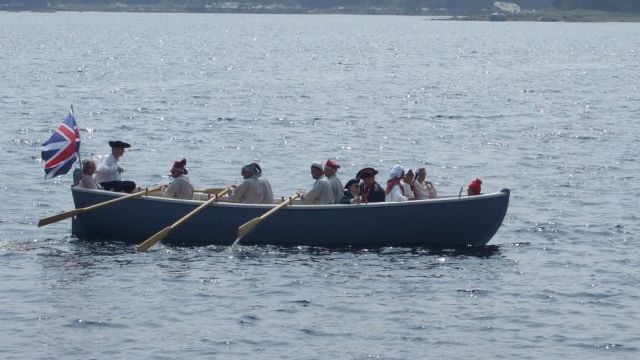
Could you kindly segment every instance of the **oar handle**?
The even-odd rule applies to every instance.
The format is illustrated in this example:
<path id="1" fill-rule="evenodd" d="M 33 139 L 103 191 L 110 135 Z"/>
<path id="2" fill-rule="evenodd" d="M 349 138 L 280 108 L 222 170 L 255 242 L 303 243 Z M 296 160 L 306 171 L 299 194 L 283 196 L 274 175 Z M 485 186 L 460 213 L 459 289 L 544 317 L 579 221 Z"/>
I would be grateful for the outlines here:
<path id="1" fill-rule="evenodd" d="M 161 189 L 163 185 L 162 185 L 150 188 L 134 193 L 104 202 L 86 207 L 78 209 L 77 210 L 83 211 L 87 211 L 104 206 L 110 205 L 127 199 L 136 197 L 150 193 Z"/>
<path id="2" fill-rule="evenodd" d="M 75 216 L 78 214 L 95 209 L 106 206 L 128 199 L 132 198 L 158 190 L 162 188 L 162 186 L 159 186 L 149 189 L 148 189 L 124 196 L 113 199 L 100 203 L 89 206 L 82 208 L 72 210 L 41 219 L 38 223 L 38 227 L 44 226 L 53 223 Z"/>
<path id="3" fill-rule="evenodd" d="M 301 196 L 301 193 L 297 193 L 288 199 L 290 201 L 284 201 L 270 210 L 264 214 L 249 221 L 245 223 L 238 228 L 238 232 L 237 239 L 233 242 L 232 247 L 234 247 L 240 240 L 243 237 L 254 229 L 260 222 L 280 209 L 288 205 L 293 202 L 293 200 Z"/>
<path id="4" fill-rule="evenodd" d="M 260 216 L 260 219 L 263 219 L 267 217 L 276 211 L 277 211 L 281 208 L 285 207 L 291 204 L 292 204 L 293 201 L 301 196 L 301 193 L 297 193 L 291 197 L 287 200 L 283 200 L 280 204 L 270 210 L 266 213 Z"/>
<path id="5" fill-rule="evenodd" d="M 222 196 L 229 191 L 229 189 L 225 189 L 217 194 L 213 197 L 197 207 L 172 225 L 170 226 L 172 229 L 180 225 L 187 220 L 195 215 L 203 209 L 212 203 L 218 200 L 219 197 Z"/>
<path id="6" fill-rule="evenodd" d="M 221 196 L 225 194 L 229 189 L 225 189 L 217 194 L 212 198 L 208 200 L 187 214 L 171 225 L 161 230 L 140 244 L 136 246 L 136 249 L 141 252 L 145 252 L 146 251 L 164 238 L 175 228 L 195 215 L 199 212 L 204 208 L 217 200 Z"/>

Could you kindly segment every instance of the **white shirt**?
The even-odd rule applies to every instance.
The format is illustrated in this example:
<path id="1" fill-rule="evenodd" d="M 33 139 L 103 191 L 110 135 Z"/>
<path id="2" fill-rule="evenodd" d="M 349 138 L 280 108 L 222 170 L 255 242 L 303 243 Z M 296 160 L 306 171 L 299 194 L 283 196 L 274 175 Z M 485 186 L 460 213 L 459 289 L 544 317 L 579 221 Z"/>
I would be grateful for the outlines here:
<path id="1" fill-rule="evenodd" d="M 230 201 L 234 202 L 256 204 L 263 203 L 263 195 L 260 181 L 257 177 L 253 176 L 245 180 L 235 189 L 230 197 Z"/>
<path id="2" fill-rule="evenodd" d="M 400 185 L 395 185 L 387 195 L 386 193 L 385 200 L 387 202 L 401 202 L 406 201 L 409 199 L 407 197 L 402 194 L 402 190 L 400 189 Z"/>
<path id="3" fill-rule="evenodd" d="M 183 175 L 174 179 L 167 189 L 163 192 L 166 197 L 181 199 L 192 199 L 194 191 L 193 187 L 188 177 Z"/>
<path id="4" fill-rule="evenodd" d="M 90 189 L 102 189 L 102 188 L 91 175 L 82 174 L 84 175 L 83 176 L 77 186 L 81 188 Z"/>
<path id="5" fill-rule="evenodd" d="M 334 174 L 329 177 L 326 177 L 331 185 L 331 189 L 333 197 L 333 203 L 336 204 L 340 203 L 341 200 L 344 194 L 344 189 L 342 184 L 335 174 Z"/>
<path id="6" fill-rule="evenodd" d="M 273 194 L 270 182 L 266 179 L 262 177 L 258 177 L 261 189 L 262 195 L 262 203 L 268 204 L 272 204 L 274 201 Z"/>
<path id="7" fill-rule="evenodd" d="M 403 181 L 405 180 L 401 180 L 401 184 L 403 188 L 404 192 L 404 195 L 409 199 L 414 199 L 415 197 L 415 193 L 414 195 L 412 188 L 411 190 L 411 185 L 405 182 Z"/>
<path id="8" fill-rule="evenodd" d="M 416 181 L 414 187 L 416 191 L 415 195 L 417 199 L 429 199 L 437 197 L 437 192 L 435 188 L 431 183 L 426 183 L 428 182 L 423 183 Z"/>
<path id="9" fill-rule="evenodd" d="M 120 181 L 122 176 L 118 172 L 118 161 L 112 153 L 110 153 L 102 159 L 96 171 L 95 176 L 95 180 L 99 183 L 113 181 Z"/>
<path id="10" fill-rule="evenodd" d="M 312 187 L 308 192 L 304 194 L 303 199 L 303 203 L 311 205 L 328 204 L 334 204 L 334 196 L 331 187 L 330 181 L 324 176 L 319 177 L 321 178 L 316 179 Z"/>

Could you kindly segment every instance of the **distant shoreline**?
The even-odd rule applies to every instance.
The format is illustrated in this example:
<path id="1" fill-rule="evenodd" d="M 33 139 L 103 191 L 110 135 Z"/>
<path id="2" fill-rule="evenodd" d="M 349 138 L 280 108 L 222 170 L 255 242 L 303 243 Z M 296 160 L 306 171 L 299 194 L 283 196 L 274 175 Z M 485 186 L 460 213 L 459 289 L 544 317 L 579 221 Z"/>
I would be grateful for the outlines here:
<path id="1" fill-rule="evenodd" d="M 444 12 L 426 12 L 408 13 L 397 9 L 377 8 L 343 8 L 321 9 L 291 8 L 271 8 L 267 7 L 259 8 L 193 8 L 163 5 L 131 6 L 95 6 L 80 4 L 59 5 L 54 8 L 29 8 L 6 5 L 0 5 L 0 12 L 29 12 L 42 13 L 65 12 L 96 12 L 147 13 L 181 13 L 204 14 L 272 14 L 347 15 L 380 15 L 438 17 L 433 20 L 448 21 L 518 21 L 541 22 L 640 22 L 640 13 L 619 13 L 589 10 L 528 10 L 515 14 L 494 13 L 490 14 L 461 14 L 457 12 L 450 13 Z"/>
<path id="2" fill-rule="evenodd" d="M 588 10 L 553 11 L 549 10 L 543 10 L 539 11 L 527 11 L 516 14 L 481 14 L 465 16 L 453 16 L 448 20 L 459 21 L 518 21 L 541 22 L 640 22 L 640 13 L 618 13 Z"/>

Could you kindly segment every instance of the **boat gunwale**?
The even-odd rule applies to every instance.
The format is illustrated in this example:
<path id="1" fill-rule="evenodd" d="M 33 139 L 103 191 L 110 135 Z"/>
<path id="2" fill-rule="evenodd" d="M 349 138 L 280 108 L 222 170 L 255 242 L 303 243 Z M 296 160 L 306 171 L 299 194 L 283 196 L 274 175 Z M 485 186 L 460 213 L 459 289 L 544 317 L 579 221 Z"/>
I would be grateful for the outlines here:
<path id="1" fill-rule="evenodd" d="M 359 204 L 337 204 L 315 205 L 303 204 L 295 202 L 288 207 L 299 209 L 337 209 L 354 208 L 377 207 L 392 207 L 415 206 L 430 204 L 436 204 L 467 201 L 475 201 L 498 197 L 509 196 L 510 189 L 503 189 L 497 192 L 471 196 L 445 196 L 432 199 L 415 200 L 399 202 L 382 202 Z M 200 200 L 194 199 L 177 199 L 154 195 L 145 195 L 137 198 L 146 200 L 170 203 L 197 205 L 204 203 L 207 199 Z M 210 207 L 233 208 L 250 208 L 269 209 L 278 205 L 280 203 L 266 204 L 254 204 L 236 203 L 224 201 L 220 201 L 209 205 Z M 114 197 L 120 197 L 128 195 L 127 193 L 120 193 L 111 191 L 95 189 L 88 189 L 76 187 L 72 187 L 72 192 L 75 191 L 98 194 L 102 194 Z"/>

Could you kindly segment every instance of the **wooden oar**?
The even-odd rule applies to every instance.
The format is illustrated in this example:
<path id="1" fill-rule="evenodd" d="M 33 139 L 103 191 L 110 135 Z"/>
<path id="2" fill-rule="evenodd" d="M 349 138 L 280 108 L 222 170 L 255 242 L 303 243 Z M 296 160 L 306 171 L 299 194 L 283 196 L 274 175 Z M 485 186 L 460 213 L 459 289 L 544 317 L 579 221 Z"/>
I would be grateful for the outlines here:
<path id="1" fill-rule="evenodd" d="M 86 207 L 73 210 L 62 213 L 39 220 L 38 227 L 44 226 L 53 223 L 69 218 L 81 213 L 117 203 L 125 200 L 141 196 L 142 195 L 162 189 L 162 185 L 155 187 L 151 188 L 124 196 Z"/>
<path id="2" fill-rule="evenodd" d="M 164 238 L 174 229 L 198 213 L 203 209 L 209 205 L 217 200 L 221 196 L 225 194 L 230 189 L 224 189 L 213 197 L 205 202 L 171 225 L 161 230 L 143 242 L 136 246 L 137 250 L 142 252 L 146 251 Z"/>
<path id="3" fill-rule="evenodd" d="M 195 192 L 208 194 L 215 195 L 213 194 L 218 194 L 222 191 L 226 189 L 224 188 L 205 188 L 207 189 L 195 190 L 193 191 Z"/>
<path id="4" fill-rule="evenodd" d="M 236 240 L 233 242 L 232 247 L 235 247 L 239 243 L 241 239 L 255 228 L 260 222 L 280 209 L 292 203 L 296 199 L 302 195 L 300 193 L 296 193 L 286 201 L 284 201 L 264 214 L 249 221 L 245 223 L 238 228 L 238 232 Z"/>

